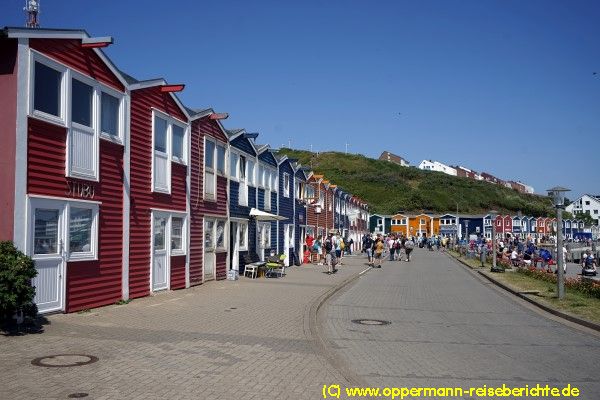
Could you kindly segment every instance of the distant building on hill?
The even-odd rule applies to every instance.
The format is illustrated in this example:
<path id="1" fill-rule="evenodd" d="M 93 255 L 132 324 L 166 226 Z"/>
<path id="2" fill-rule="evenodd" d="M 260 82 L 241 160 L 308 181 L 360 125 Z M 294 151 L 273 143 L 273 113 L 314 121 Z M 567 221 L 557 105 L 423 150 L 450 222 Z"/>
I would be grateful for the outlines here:
<path id="1" fill-rule="evenodd" d="M 504 185 L 504 181 L 503 180 L 492 175 L 486 172 L 482 172 L 481 175 L 484 181 L 497 184 Z"/>
<path id="2" fill-rule="evenodd" d="M 388 161 L 396 164 L 401 166 L 408 167 L 410 166 L 410 164 L 407 160 L 402 157 L 389 152 L 390 151 L 385 151 L 380 155 L 379 160 L 381 160 Z"/>
<path id="3" fill-rule="evenodd" d="M 477 180 L 481 180 L 483 179 L 480 174 L 475 171 L 470 169 L 463 166 L 452 166 L 457 172 L 457 176 L 460 177 L 464 177 Z"/>
<path id="4" fill-rule="evenodd" d="M 600 196 L 585 194 L 579 198 L 575 200 L 566 207 L 566 211 L 571 213 L 575 218 L 579 215 L 585 214 L 589 215 L 597 221 L 597 225 L 600 221 Z"/>
<path id="5" fill-rule="evenodd" d="M 422 170 L 442 172 L 453 176 L 457 176 L 457 170 L 454 168 L 437 161 L 428 160 L 424 160 L 419 164 L 418 168 Z"/>
<path id="6" fill-rule="evenodd" d="M 523 183 L 519 181 L 507 181 L 507 183 L 511 188 L 520 192 L 523 193 L 533 194 L 534 193 L 534 189 L 530 186 Z"/>

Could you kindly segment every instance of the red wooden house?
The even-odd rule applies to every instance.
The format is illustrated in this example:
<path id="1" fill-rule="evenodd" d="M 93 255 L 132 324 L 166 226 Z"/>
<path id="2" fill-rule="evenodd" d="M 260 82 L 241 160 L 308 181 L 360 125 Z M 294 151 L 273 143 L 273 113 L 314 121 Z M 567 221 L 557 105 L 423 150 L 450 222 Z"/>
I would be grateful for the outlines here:
<path id="1" fill-rule="evenodd" d="M 131 99 L 129 175 L 131 208 L 129 221 L 129 298 L 143 297 L 152 292 L 168 289 L 177 289 L 189 286 L 187 228 L 188 222 L 187 197 L 189 154 L 189 115 L 172 91 L 182 89 L 168 84 L 162 79 L 138 81 L 128 76 Z"/>
<path id="2" fill-rule="evenodd" d="M 502 233 L 503 231 L 503 236 L 506 237 L 509 233 L 512 237 L 512 230 L 513 220 L 511 216 L 510 215 L 506 215 L 502 217 L 503 221 L 503 228 Z"/>
<path id="3" fill-rule="evenodd" d="M 226 162 L 228 151 L 228 139 L 227 132 L 219 120 L 227 118 L 227 114 L 216 113 L 211 109 L 193 111 L 191 117 L 191 137 L 190 234 L 190 285 L 197 285 L 208 280 L 225 279 L 228 267 L 228 244 L 229 240 L 228 229 L 228 218 L 229 214 L 228 201 L 228 179 Z"/>
<path id="4" fill-rule="evenodd" d="M 125 295 L 122 284 L 127 266 L 123 215 L 129 211 L 124 201 L 124 159 L 126 155 L 127 83 L 123 76 L 98 47 L 111 44 L 112 38 L 90 38 L 85 31 L 65 30 L 6 28 L 0 35 L 0 161 L 0 240 L 11 240 L 35 260 L 38 273 L 32 284 L 37 288 L 35 300 L 40 312 L 63 311 L 70 312 L 113 303 Z"/>

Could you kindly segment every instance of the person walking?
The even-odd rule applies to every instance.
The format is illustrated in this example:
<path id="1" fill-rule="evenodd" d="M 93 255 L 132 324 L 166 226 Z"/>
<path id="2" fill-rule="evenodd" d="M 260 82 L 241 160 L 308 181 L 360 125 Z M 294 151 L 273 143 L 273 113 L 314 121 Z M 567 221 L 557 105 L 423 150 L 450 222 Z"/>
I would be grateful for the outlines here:
<path id="1" fill-rule="evenodd" d="M 411 254 L 413 250 L 415 245 L 413 237 L 404 241 L 404 249 L 406 256 L 406 262 L 410 262 L 411 260 Z"/>
<path id="2" fill-rule="evenodd" d="M 384 240 L 380 237 L 378 237 L 375 242 L 374 248 L 375 258 L 375 268 L 381 268 L 382 264 L 382 260 L 385 247 Z"/>
<path id="3" fill-rule="evenodd" d="M 365 237 L 364 244 L 364 248 L 368 258 L 368 264 L 372 266 L 373 266 L 373 253 L 374 241 L 371 236 L 372 235 L 368 235 Z"/>
<path id="4" fill-rule="evenodd" d="M 388 239 L 389 257 L 389 261 L 394 261 L 394 260 L 396 249 L 395 244 L 396 246 L 396 240 L 394 236 L 390 236 L 389 241 Z"/>

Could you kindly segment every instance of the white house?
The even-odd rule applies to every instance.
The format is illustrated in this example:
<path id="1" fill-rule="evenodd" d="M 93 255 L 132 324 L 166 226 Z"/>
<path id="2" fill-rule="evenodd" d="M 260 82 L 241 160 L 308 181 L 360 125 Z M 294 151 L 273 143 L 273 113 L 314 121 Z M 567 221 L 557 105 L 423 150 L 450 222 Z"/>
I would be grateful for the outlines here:
<path id="1" fill-rule="evenodd" d="M 596 196 L 587 194 L 585 194 L 574 201 L 566 207 L 566 211 L 571 213 L 575 217 L 582 214 L 586 213 L 596 220 L 597 224 L 600 219 L 600 196 Z"/>
<path id="2" fill-rule="evenodd" d="M 442 172 L 453 176 L 457 176 L 457 171 L 456 169 L 446 165 L 437 161 L 428 160 L 424 160 L 419 164 L 418 168 L 422 170 L 435 171 Z"/>

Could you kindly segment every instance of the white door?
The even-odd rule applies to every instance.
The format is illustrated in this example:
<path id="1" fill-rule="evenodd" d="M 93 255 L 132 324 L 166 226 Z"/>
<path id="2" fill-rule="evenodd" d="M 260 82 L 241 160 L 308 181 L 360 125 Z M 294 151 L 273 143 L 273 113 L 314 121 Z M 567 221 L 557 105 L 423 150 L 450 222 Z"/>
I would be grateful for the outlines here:
<path id="1" fill-rule="evenodd" d="M 169 245 L 170 241 L 168 240 L 169 232 L 169 220 L 168 215 L 160 213 L 153 212 L 153 227 L 152 231 L 153 239 L 152 243 L 153 247 L 152 262 L 152 282 L 151 287 L 152 291 L 156 291 L 168 289 L 169 285 L 169 263 L 170 259 L 169 254 Z"/>
<path id="2" fill-rule="evenodd" d="M 206 219 L 204 225 L 204 233 L 205 237 L 204 244 L 203 268 L 204 280 L 210 280 L 215 279 L 216 260 L 215 249 L 216 244 L 215 229 L 215 220 L 210 220 Z"/>
<path id="3" fill-rule="evenodd" d="M 259 258 L 261 261 L 265 261 L 266 236 L 265 223 L 261 222 L 262 223 L 257 223 L 257 245 Z"/>
<path id="4" fill-rule="evenodd" d="M 284 227 L 284 250 L 285 258 L 284 262 L 286 266 L 287 266 L 291 265 L 290 258 L 290 250 L 289 252 L 290 246 L 290 242 L 289 237 L 290 239 L 290 233 L 291 229 L 289 224 L 285 224 Z"/>
<path id="5" fill-rule="evenodd" d="M 64 223 L 66 203 L 61 201 L 34 199 L 31 203 L 30 249 L 30 253 L 35 263 L 38 275 L 31 281 L 36 290 L 34 301 L 37 305 L 40 313 L 64 310 L 65 274 L 66 254 L 65 256 L 66 231 Z"/>
<path id="6" fill-rule="evenodd" d="M 300 264 L 304 264 L 304 251 L 305 251 L 304 247 L 304 243 L 306 243 L 305 230 L 305 228 L 301 228 L 301 230 L 299 238 L 299 243 L 296 244 L 297 251 L 299 252 L 299 258 Z"/>
<path id="7" fill-rule="evenodd" d="M 239 224 L 236 222 L 231 222 L 232 253 L 231 268 L 232 269 L 239 271 L 239 260 L 240 238 L 240 233 Z"/>

